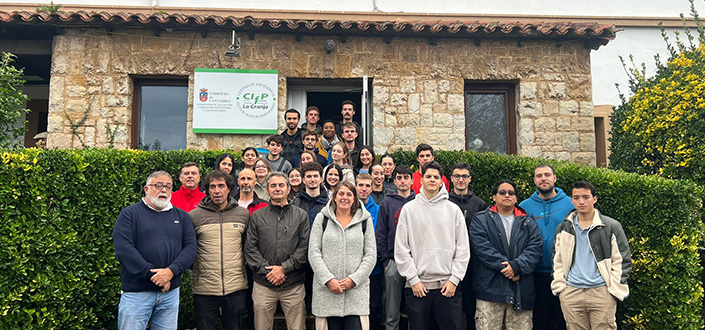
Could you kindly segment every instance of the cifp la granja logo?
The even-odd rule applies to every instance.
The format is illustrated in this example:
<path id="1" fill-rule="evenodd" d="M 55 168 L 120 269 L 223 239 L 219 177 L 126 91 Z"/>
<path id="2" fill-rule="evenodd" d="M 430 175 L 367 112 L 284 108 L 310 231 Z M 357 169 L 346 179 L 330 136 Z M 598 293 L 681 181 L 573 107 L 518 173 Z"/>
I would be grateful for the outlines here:
<path id="1" fill-rule="evenodd" d="M 236 105 L 240 112 L 249 117 L 254 118 L 261 118 L 266 116 L 276 109 L 276 92 L 265 84 L 254 82 L 256 83 L 250 83 L 242 87 L 238 92 L 236 98 Z"/>

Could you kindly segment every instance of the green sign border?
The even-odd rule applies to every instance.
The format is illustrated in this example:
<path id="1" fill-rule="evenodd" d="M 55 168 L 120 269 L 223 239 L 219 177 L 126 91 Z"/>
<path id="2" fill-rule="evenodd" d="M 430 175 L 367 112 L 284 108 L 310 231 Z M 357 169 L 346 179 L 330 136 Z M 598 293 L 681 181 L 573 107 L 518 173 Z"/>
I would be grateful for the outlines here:
<path id="1" fill-rule="evenodd" d="M 219 134 L 276 134 L 279 132 L 275 129 L 229 129 L 227 128 L 221 129 L 213 128 L 215 129 L 207 128 L 198 129 L 200 128 L 194 128 L 193 133 Z"/>
<path id="2" fill-rule="evenodd" d="M 242 73 L 265 74 L 278 74 L 278 70 L 268 70 L 246 69 L 233 69 L 211 68 L 196 68 L 195 67 L 194 72 L 219 72 L 238 73 Z"/>

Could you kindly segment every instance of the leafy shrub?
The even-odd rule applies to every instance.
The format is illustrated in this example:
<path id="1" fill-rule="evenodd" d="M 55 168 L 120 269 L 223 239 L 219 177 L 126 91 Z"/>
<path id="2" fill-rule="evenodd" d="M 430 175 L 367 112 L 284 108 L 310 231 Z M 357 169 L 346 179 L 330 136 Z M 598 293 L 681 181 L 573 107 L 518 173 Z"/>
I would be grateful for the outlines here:
<path id="1" fill-rule="evenodd" d="M 187 151 L 85 150 L 26 150 L 0 151 L 0 222 L 0 329 L 116 329 L 117 306 L 119 299 L 119 265 L 115 257 L 111 240 L 114 222 L 120 210 L 140 199 L 144 182 L 148 174 L 156 170 L 166 170 L 176 177 L 182 162 L 197 161 L 207 173 L 221 151 Z M 578 179 L 590 179 L 597 187 L 599 209 L 621 221 L 630 240 L 634 261 L 634 271 L 630 280 L 632 294 L 621 306 L 622 328 L 627 329 L 698 329 L 702 327 L 700 312 L 702 294 L 697 249 L 701 234 L 700 209 L 704 191 L 692 183 L 636 175 L 560 162 L 550 162 L 555 166 L 561 189 Z M 508 178 L 517 182 L 521 198 L 527 198 L 534 189 L 531 173 L 540 160 L 483 153 L 438 151 L 437 158 L 448 170 L 455 161 L 467 161 L 473 168 L 473 187 L 476 194 L 489 202 L 492 185 L 497 179 Z M 192 326 L 191 296 L 188 290 L 188 278 L 184 278 L 180 322 L 181 327 Z M 399 151 L 395 153 L 400 163 L 412 164 L 415 160 L 413 152 Z"/>

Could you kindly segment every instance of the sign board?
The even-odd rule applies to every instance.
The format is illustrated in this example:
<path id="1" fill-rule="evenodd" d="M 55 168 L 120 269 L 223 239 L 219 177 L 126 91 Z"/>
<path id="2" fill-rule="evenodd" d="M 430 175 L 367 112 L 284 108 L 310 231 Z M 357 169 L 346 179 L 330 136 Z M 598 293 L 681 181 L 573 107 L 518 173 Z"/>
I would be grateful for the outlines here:
<path id="1" fill-rule="evenodd" d="M 274 70 L 218 69 L 204 68 L 196 68 L 194 72 L 193 119 L 193 133 L 241 134 L 276 134 L 278 110 L 277 106 L 278 86 L 278 71 Z"/>

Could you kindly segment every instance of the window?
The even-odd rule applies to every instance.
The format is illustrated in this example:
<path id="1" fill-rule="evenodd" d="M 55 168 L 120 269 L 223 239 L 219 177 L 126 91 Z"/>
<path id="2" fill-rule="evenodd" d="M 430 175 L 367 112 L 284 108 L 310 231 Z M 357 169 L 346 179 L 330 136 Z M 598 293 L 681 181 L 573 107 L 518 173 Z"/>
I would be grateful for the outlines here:
<path id="1" fill-rule="evenodd" d="M 188 80 L 136 80 L 133 107 L 132 148 L 148 150 L 172 150 L 185 149 L 186 145 L 188 97 Z"/>
<path id="2" fill-rule="evenodd" d="M 466 149 L 469 150 L 485 152 L 486 151 L 504 154 L 516 154 L 516 132 L 515 101 L 515 85 L 506 83 L 501 84 L 489 83 L 467 83 L 465 87 L 466 95 L 465 101 L 466 113 Z"/>

